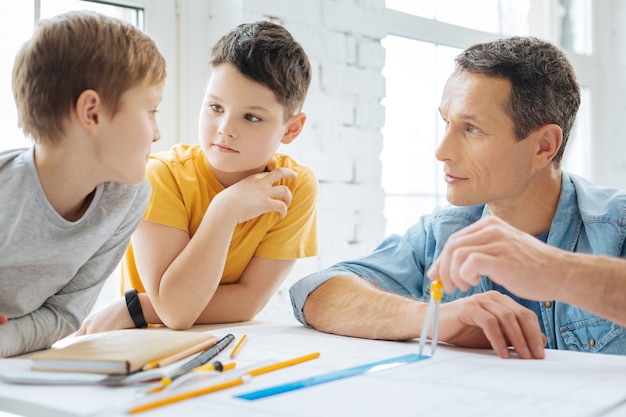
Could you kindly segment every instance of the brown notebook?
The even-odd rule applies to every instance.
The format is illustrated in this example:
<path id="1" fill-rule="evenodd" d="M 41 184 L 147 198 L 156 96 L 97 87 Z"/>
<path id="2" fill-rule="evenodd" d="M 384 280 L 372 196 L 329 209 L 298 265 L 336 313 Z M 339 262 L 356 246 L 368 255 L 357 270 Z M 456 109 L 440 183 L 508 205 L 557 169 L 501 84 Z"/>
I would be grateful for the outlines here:
<path id="1" fill-rule="evenodd" d="M 102 373 L 113 375 L 129 374 L 139 370 L 149 362 L 169 356 L 215 337 L 211 333 L 201 332 L 175 331 L 170 329 L 156 328 L 146 329 L 125 329 L 91 334 L 72 344 L 58 349 L 50 349 L 33 354 L 31 358 L 33 362 L 32 370 Z"/>

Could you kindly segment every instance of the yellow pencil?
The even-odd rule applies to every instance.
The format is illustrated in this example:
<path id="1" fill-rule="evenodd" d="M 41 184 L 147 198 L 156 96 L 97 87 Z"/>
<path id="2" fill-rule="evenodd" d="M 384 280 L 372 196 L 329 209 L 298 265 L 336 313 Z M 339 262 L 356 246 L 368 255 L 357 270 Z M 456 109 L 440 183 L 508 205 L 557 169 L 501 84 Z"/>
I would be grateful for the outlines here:
<path id="1" fill-rule="evenodd" d="M 235 362 L 225 363 L 227 364 L 221 364 L 221 362 L 217 361 L 216 362 L 199 366 L 193 369 L 194 372 L 201 371 L 213 371 L 222 372 L 235 368 L 236 365 Z"/>
<path id="2" fill-rule="evenodd" d="M 209 371 L 222 372 L 235 368 L 236 364 L 232 362 L 223 365 L 220 361 L 216 361 L 211 364 L 206 364 L 193 368 L 193 372 L 205 371 Z M 146 393 L 151 394 L 157 393 L 162 391 L 171 384 L 171 380 L 167 379 L 159 385 L 147 391 Z"/>
<path id="3" fill-rule="evenodd" d="M 200 352 L 213 345 L 220 339 L 216 336 L 213 336 L 203 341 L 182 351 L 176 353 L 153 361 L 149 362 L 142 367 L 143 372 L 144 371 L 165 366 L 171 364 L 194 354 Z"/>
<path id="4" fill-rule="evenodd" d="M 237 344 L 233 349 L 230 355 L 230 358 L 233 359 L 235 358 L 242 348 L 247 338 L 247 335 L 244 334 L 241 338 Z"/>
<path id="5" fill-rule="evenodd" d="M 283 368 L 320 357 L 320 353 L 316 352 L 286 361 L 277 363 L 252 370 L 246 374 L 235 379 L 218 384 L 161 399 L 153 402 L 131 408 L 129 411 L 130 415 L 153 409 L 162 406 L 167 405 L 187 399 L 225 389 L 243 384 L 248 378 Z"/>

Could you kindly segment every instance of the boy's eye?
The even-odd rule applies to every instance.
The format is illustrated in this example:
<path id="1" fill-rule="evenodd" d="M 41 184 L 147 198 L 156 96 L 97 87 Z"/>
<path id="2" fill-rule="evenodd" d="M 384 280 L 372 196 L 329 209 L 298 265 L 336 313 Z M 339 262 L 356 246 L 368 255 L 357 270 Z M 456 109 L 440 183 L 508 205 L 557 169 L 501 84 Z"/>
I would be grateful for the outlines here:
<path id="1" fill-rule="evenodd" d="M 257 122 L 262 120 L 262 119 L 256 116 L 251 114 L 248 114 L 244 117 L 248 120 L 252 122 Z"/>
<path id="2" fill-rule="evenodd" d="M 212 111 L 217 112 L 223 112 L 223 111 L 222 107 L 216 104 L 209 104 L 209 107 Z"/>

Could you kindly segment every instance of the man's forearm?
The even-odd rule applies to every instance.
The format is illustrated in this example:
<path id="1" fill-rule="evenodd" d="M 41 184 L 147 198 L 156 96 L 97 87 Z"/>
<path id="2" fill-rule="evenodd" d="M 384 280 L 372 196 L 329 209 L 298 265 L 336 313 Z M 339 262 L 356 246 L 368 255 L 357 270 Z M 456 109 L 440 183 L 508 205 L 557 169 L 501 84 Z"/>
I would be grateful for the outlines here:
<path id="1" fill-rule="evenodd" d="M 420 327 L 425 314 L 426 305 L 417 301 L 398 295 L 385 292 L 377 288 L 368 282 L 356 276 L 338 276 L 324 283 L 309 295 L 303 309 L 306 320 L 312 326 L 318 330 L 330 333 L 373 339 L 396 340 L 404 340 L 419 337 Z"/>
<path id="2" fill-rule="evenodd" d="M 556 299 L 581 308 L 626 327 L 626 260 L 621 258 L 574 253 L 566 255 L 563 263 L 562 274 L 564 280 Z"/>

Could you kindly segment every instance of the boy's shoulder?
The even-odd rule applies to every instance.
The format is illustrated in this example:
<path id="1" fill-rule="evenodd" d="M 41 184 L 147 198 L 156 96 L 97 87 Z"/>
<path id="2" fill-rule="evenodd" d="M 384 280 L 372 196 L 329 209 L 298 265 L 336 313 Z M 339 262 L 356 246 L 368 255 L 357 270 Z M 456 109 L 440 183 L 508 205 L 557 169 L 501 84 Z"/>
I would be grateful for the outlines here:
<path id="1" fill-rule="evenodd" d="M 317 196 L 319 187 L 317 178 L 313 170 L 308 167 L 297 162 L 291 157 L 285 154 L 275 153 L 267 165 L 268 170 L 273 170 L 277 168 L 289 168 L 296 172 L 297 177 L 293 178 L 285 178 L 281 180 L 281 184 L 288 186 L 293 191 L 297 189 L 301 190 L 301 194 L 303 193 L 308 194 L 313 197 Z"/>
<path id="2" fill-rule="evenodd" d="M 187 161 L 199 158 L 205 158 L 201 146 L 198 144 L 187 144 L 181 143 L 172 146 L 169 150 L 155 153 L 152 153 L 148 158 L 158 160 L 166 164 L 183 164 Z"/>
<path id="3" fill-rule="evenodd" d="M 109 199 L 113 201 L 126 199 L 131 200 L 147 201 L 151 192 L 151 188 L 149 182 L 145 179 L 137 184 L 127 184 L 116 182 L 107 182 L 102 184 L 103 190 L 103 194 Z"/>
<path id="4" fill-rule="evenodd" d="M 309 173 L 313 176 L 313 171 L 308 167 L 299 163 L 289 155 L 281 153 L 275 153 L 271 159 L 268 163 L 268 169 L 271 170 L 278 168 L 283 168 L 283 167 L 292 169 L 300 175 L 302 173 Z"/>
<path id="5" fill-rule="evenodd" d="M 180 173 L 200 172 L 206 172 L 208 168 L 202 147 L 198 144 L 181 144 L 173 145 L 169 150 L 150 154 L 147 166 L 147 173 L 148 177 L 153 174 L 161 176 L 168 172 L 172 175 L 176 176 Z"/>
<path id="6" fill-rule="evenodd" d="M 0 188 L 13 187 L 12 192 L 28 193 L 32 192 L 30 188 L 21 188 L 22 186 L 26 187 L 25 181 L 31 183 L 37 179 L 36 170 L 34 160 L 34 153 L 32 148 L 17 148 L 0 152 Z"/>
<path id="7" fill-rule="evenodd" d="M 14 148 L 16 149 L 11 149 L 0 151 L 0 170 L 11 169 L 11 166 L 17 163 L 17 164 L 22 165 L 26 164 L 30 161 L 35 162 L 32 154 L 33 152 L 32 148 Z"/>

